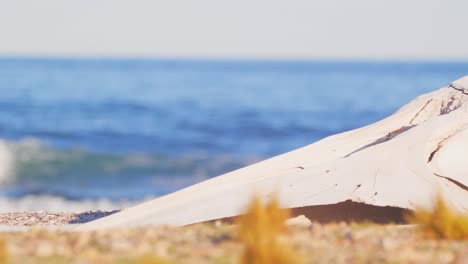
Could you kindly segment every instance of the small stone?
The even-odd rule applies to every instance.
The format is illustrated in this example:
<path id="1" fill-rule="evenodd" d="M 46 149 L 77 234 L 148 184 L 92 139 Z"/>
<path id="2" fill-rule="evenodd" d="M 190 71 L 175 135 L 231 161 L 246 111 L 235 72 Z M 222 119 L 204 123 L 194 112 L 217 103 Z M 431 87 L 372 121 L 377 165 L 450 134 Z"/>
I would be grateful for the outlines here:
<path id="1" fill-rule="evenodd" d="M 46 215 L 47 217 L 47 213 L 43 211 L 39 211 L 39 213 L 38 211 L 36 217 L 40 219 L 43 219 Z"/>
<path id="2" fill-rule="evenodd" d="M 385 250 L 393 250 L 397 248 L 398 247 L 398 243 L 394 240 L 389 239 L 385 238 L 379 240 L 380 247 Z"/>
<path id="3" fill-rule="evenodd" d="M 311 225 L 311 221 L 306 217 L 303 215 L 301 215 L 294 218 L 289 218 L 291 219 L 286 220 L 286 224 L 289 225 L 295 225 L 299 226 L 308 227 Z"/>
<path id="4" fill-rule="evenodd" d="M 26 222 L 25 224 L 27 225 L 31 225 L 35 224 L 39 222 L 39 219 L 37 217 L 33 216 L 34 217 L 29 218 Z"/>
<path id="5" fill-rule="evenodd" d="M 354 241 L 354 236 L 352 230 L 350 228 L 346 228 L 343 232 L 343 236 L 346 240 L 353 241 Z"/>
<path id="6" fill-rule="evenodd" d="M 54 248 L 48 243 L 38 243 L 37 249 L 37 252 L 36 252 L 38 256 L 45 257 L 52 255 L 54 252 Z"/>

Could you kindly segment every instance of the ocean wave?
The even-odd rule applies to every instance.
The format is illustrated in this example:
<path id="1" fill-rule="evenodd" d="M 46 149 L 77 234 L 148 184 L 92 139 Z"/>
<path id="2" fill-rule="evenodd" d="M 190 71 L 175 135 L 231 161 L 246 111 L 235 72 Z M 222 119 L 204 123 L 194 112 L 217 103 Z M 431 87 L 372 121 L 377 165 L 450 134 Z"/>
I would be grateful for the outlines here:
<path id="1" fill-rule="evenodd" d="M 9 181 L 14 173 L 12 170 L 13 168 L 13 161 L 12 154 L 8 145 L 5 141 L 0 141 L 0 184 Z"/>
<path id="2" fill-rule="evenodd" d="M 11 197 L 24 197 L 28 195 L 50 195 L 59 196 L 69 200 L 78 200 L 87 198 L 96 199 L 141 199 L 146 196 L 163 195 L 189 185 L 247 165 L 256 162 L 260 158 L 251 158 L 222 155 L 211 156 L 203 153 L 193 153 L 189 155 L 177 156 L 171 156 L 154 153 L 100 153 L 78 148 L 67 148 L 63 149 L 50 146 L 34 138 L 30 138 L 19 141 L 13 142 L 5 142 L 0 145 L 0 159 L 2 163 L 3 183 L 0 188 L 0 195 Z"/>

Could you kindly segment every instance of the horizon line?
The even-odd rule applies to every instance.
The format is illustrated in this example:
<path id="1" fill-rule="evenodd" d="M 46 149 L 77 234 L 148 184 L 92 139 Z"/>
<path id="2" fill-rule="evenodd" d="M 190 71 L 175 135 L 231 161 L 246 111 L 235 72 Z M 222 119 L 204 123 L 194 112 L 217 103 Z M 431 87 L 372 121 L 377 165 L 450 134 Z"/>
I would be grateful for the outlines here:
<path id="1" fill-rule="evenodd" d="M 106 60 L 110 61 L 114 60 L 129 61 L 187 61 L 226 62 L 230 61 L 235 62 L 324 62 L 371 63 L 387 62 L 398 63 L 468 63 L 468 58 L 462 58 L 458 59 L 452 58 L 430 58 L 426 59 L 422 58 L 390 58 L 383 57 L 379 58 L 357 57 L 314 57 L 260 56 L 219 56 L 189 55 L 185 56 L 181 55 L 130 55 L 90 54 L 12 54 L 0 53 L 0 60 L 8 59 L 29 60 L 91 60 Z"/>

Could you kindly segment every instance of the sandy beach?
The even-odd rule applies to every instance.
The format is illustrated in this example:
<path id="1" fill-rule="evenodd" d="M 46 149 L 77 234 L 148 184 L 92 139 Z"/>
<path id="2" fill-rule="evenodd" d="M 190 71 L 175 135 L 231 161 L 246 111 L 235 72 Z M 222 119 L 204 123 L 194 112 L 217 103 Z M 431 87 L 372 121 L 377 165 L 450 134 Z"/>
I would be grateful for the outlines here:
<path id="1" fill-rule="evenodd" d="M 26 230 L 0 233 L 0 261 L 6 260 L 10 263 L 180 263 L 237 263 L 243 247 L 236 234 L 236 226 L 220 223 L 209 223 L 180 227 L 165 226 L 141 228 L 123 228 L 90 232 L 67 232 L 40 228 L 40 224 L 66 224 L 76 220 L 77 215 L 62 215 L 53 222 L 45 220 Z M 298 221 L 290 226 L 288 239 L 305 263 L 456 263 L 461 264 L 468 259 L 468 241 L 426 240 L 419 237 L 415 229 L 407 226 L 381 225 L 366 223 L 357 224 L 341 222 L 325 224 Z M 37 217 L 37 213 L 1 216 L 3 223 L 22 224 L 17 220 L 12 222 L 8 219 L 12 217 L 21 218 Z M 105 214 L 101 212 L 92 216 L 97 218 Z M 61 214 L 48 213 L 49 217 L 53 215 L 57 216 Z"/>

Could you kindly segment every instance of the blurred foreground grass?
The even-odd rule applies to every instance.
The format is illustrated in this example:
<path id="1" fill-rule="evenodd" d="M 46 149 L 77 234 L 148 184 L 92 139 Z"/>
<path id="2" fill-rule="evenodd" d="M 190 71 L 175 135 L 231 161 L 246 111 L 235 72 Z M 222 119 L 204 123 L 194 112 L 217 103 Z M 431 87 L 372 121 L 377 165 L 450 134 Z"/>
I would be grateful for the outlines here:
<path id="1" fill-rule="evenodd" d="M 237 217 L 236 226 L 237 236 L 243 246 L 243 251 L 240 257 L 240 264 L 257 264 L 280 263 L 302 263 L 302 258 L 298 252 L 291 245 L 289 234 L 289 229 L 286 224 L 286 222 L 290 216 L 290 211 L 287 209 L 281 209 L 278 200 L 275 198 L 265 203 L 256 195 L 250 203 L 244 215 Z"/>
<path id="2" fill-rule="evenodd" d="M 26 232 L 1 233 L 1 238 L 4 243 L 3 249 L 0 249 L 0 259 L 4 263 L 148 263 L 238 263 L 243 253 L 243 245 L 237 240 L 234 226 L 222 224 L 207 223 L 179 228 L 175 227 L 161 227 L 74 233 L 69 232 L 47 231 L 43 229 L 32 229 Z M 423 239 L 414 228 L 385 225 L 336 223 L 323 225 L 316 223 L 308 225 L 295 225 L 290 227 L 290 244 L 305 263 L 468 263 L 468 241 L 438 240 Z"/>
<path id="3" fill-rule="evenodd" d="M 427 238 L 438 239 L 464 240 L 468 240 L 468 214 L 459 212 L 453 209 L 444 198 L 441 194 L 438 194 L 433 203 L 432 208 L 427 209 L 421 207 L 416 209 L 412 214 L 407 216 L 407 221 L 416 224 L 420 224 L 419 229 L 422 236 Z"/>

